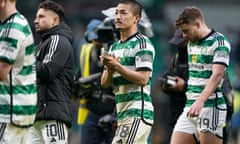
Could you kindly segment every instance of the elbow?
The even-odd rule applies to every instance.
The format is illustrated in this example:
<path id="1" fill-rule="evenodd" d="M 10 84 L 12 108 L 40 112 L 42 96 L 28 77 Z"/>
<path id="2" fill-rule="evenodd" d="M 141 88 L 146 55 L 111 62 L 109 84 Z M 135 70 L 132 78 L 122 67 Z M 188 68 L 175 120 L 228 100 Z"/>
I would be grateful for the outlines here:
<path id="1" fill-rule="evenodd" d="M 109 86 L 109 85 L 101 82 L 101 87 L 104 88 L 108 88 Z"/>
<path id="2" fill-rule="evenodd" d="M 0 75 L 0 81 L 2 81 L 6 80 L 9 74 L 8 73 Z"/>
<path id="3" fill-rule="evenodd" d="M 213 78 L 213 80 L 219 83 L 222 79 L 224 77 L 224 73 L 218 72 L 217 74 L 216 72 Z"/>
<path id="4" fill-rule="evenodd" d="M 148 83 L 148 79 L 142 79 L 144 80 L 140 80 L 138 84 L 141 86 L 146 86 Z"/>
<path id="5" fill-rule="evenodd" d="M 0 79 L 0 81 L 4 81 L 7 77 L 1 76 Z"/>
<path id="6" fill-rule="evenodd" d="M 103 78 L 101 78 L 101 83 L 100 83 L 102 88 L 108 88 L 109 86 L 109 85 L 105 79 Z"/>

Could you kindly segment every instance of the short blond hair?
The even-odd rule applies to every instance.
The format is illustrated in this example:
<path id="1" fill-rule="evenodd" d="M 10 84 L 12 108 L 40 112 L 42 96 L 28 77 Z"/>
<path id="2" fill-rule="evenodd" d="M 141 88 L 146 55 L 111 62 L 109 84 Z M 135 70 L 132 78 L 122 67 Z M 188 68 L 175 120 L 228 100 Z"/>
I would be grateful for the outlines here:
<path id="1" fill-rule="evenodd" d="M 185 24 L 189 24 L 197 19 L 201 19 L 199 20 L 204 21 L 204 17 L 202 11 L 198 8 L 194 6 L 187 6 L 189 7 L 185 7 L 184 9 L 175 21 L 174 25 L 175 25 L 177 29 L 180 25 Z"/>

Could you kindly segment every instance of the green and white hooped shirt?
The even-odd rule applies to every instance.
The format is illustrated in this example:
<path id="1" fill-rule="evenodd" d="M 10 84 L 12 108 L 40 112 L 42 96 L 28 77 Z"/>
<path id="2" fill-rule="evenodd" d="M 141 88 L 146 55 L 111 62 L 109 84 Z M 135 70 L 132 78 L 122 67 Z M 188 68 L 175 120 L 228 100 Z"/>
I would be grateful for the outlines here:
<path id="1" fill-rule="evenodd" d="M 0 24 L 0 60 L 8 63 L 12 65 L 11 76 L 12 74 L 12 80 L 10 84 L 10 75 L 6 80 L 0 81 L 0 122 L 4 122 L 8 123 L 12 121 L 15 124 L 25 126 L 32 125 L 34 121 L 35 117 L 37 99 L 36 78 L 35 62 L 34 49 L 34 42 L 32 33 L 29 25 L 25 17 L 17 12 L 11 16 L 6 20 Z M 10 85 L 12 82 L 12 96 L 10 96 Z"/>
<path id="2" fill-rule="evenodd" d="M 122 76 L 119 73 L 115 72 L 113 77 L 114 89 L 117 111 L 118 120 L 120 120 L 131 117 L 136 117 L 140 118 L 142 117 L 149 123 L 153 123 L 153 109 L 152 100 L 150 94 L 151 86 L 150 88 L 152 77 L 152 73 L 146 86 L 142 87 L 131 82 L 127 80 Z M 123 42 L 119 41 L 114 43 L 109 50 L 109 53 L 114 55 L 118 59 L 121 64 L 130 69 L 136 71 L 142 69 L 147 69 L 152 71 L 153 67 L 153 62 L 155 54 L 154 48 L 150 40 L 146 37 L 140 33 L 136 33 L 136 34 L 132 36 Z"/>
<path id="3" fill-rule="evenodd" d="M 191 106 L 191 105 L 198 97 L 203 90 L 207 83 L 212 73 L 212 66 L 214 63 L 218 63 L 223 64 L 227 66 L 229 65 L 230 50 L 231 48 L 230 43 L 226 37 L 220 33 L 218 32 L 212 31 L 207 37 L 197 42 L 188 44 L 188 56 L 189 72 L 188 89 L 186 93 L 187 97 L 187 101 L 186 106 Z M 220 84 L 218 86 L 216 90 L 208 99 L 205 103 L 204 107 L 215 107 L 216 105 L 217 104 L 222 105 L 220 104 L 225 104 L 225 101 L 223 95 L 221 85 L 222 87 L 222 80 Z M 217 96 L 217 101 L 216 99 Z"/>

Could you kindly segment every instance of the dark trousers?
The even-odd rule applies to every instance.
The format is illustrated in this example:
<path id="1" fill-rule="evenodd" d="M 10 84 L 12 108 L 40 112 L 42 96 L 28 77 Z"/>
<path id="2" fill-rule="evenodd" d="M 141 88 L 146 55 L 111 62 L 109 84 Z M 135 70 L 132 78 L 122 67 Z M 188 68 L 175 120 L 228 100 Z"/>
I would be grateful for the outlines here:
<path id="1" fill-rule="evenodd" d="M 82 129 L 81 144 L 111 144 L 114 134 L 113 128 L 111 129 L 107 129 L 107 130 L 102 127 L 98 125 L 99 120 L 102 116 L 94 114 L 94 113 L 89 112 L 88 116 L 85 123 L 82 127 Z"/>

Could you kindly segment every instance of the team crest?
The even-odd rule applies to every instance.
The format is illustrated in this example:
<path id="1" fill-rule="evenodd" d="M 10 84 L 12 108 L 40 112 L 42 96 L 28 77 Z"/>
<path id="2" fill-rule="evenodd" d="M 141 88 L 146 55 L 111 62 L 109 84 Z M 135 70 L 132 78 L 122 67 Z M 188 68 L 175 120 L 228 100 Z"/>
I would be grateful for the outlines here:
<path id="1" fill-rule="evenodd" d="M 192 55 L 192 63 L 196 63 L 197 61 L 197 55 Z"/>

